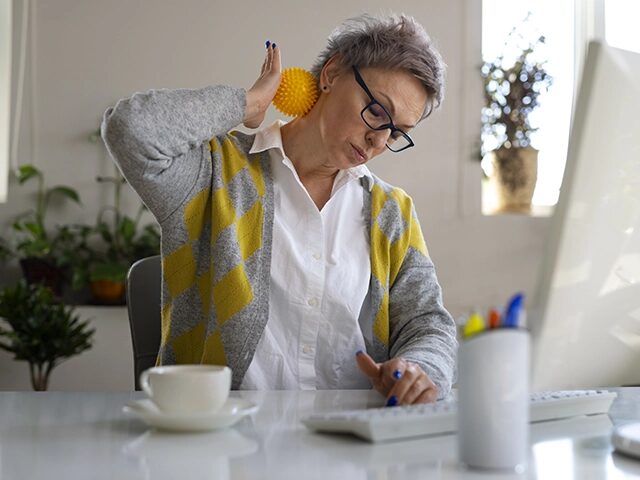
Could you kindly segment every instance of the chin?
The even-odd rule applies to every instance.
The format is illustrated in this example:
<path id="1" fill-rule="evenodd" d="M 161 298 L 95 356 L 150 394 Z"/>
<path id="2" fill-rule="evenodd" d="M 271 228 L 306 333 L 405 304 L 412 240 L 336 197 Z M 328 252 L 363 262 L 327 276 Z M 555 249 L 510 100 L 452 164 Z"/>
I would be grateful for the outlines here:
<path id="1" fill-rule="evenodd" d="M 356 167 L 362 165 L 367 162 L 359 162 L 353 159 L 348 159 L 347 157 L 344 162 L 340 162 L 343 163 L 337 168 L 342 169 L 346 169 Z"/>

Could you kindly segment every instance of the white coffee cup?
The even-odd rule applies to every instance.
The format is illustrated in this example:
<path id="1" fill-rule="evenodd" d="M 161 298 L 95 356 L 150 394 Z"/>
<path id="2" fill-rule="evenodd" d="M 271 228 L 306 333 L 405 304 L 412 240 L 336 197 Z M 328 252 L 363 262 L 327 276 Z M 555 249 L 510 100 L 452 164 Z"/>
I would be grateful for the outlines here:
<path id="1" fill-rule="evenodd" d="M 231 384 L 231 369 L 225 366 L 207 365 L 174 365 L 154 367 L 143 372 L 140 377 L 140 384 L 142 389 L 158 407 L 162 412 L 174 414 L 209 413 L 219 410 L 227 400 Z"/>

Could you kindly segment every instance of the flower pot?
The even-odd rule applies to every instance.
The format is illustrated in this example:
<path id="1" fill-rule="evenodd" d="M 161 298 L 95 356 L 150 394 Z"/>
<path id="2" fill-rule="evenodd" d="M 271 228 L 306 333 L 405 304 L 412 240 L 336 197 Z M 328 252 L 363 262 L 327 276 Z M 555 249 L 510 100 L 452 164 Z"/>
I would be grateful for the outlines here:
<path id="1" fill-rule="evenodd" d="M 47 258 L 33 257 L 27 257 L 19 261 L 24 277 L 28 284 L 42 284 L 50 288 L 57 297 L 61 297 L 66 281 L 65 272 L 51 261 Z"/>
<path id="2" fill-rule="evenodd" d="M 116 282 L 109 280 L 94 280 L 96 281 L 91 281 L 90 286 L 94 299 L 98 304 L 105 305 L 123 305 L 125 302 L 125 284 L 122 282 Z"/>
<path id="3" fill-rule="evenodd" d="M 493 167 L 493 173 L 491 177 L 491 182 L 497 196 L 497 204 L 496 213 L 531 213 L 531 203 L 537 180 L 537 168 L 538 150 L 531 147 L 523 148 L 501 148 L 489 153 Z"/>

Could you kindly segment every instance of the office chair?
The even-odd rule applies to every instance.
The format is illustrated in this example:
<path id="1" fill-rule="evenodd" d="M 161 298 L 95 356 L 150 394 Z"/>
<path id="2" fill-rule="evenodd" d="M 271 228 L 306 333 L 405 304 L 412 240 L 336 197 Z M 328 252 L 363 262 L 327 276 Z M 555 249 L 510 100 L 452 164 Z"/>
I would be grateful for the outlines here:
<path id="1" fill-rule="evenodd" d="M 134 370 L 134 384 L 136 390 L 140 390 L 139 377 L 141 372 L 155 365 L 160 345 L 161 333 L 161 259 L 159 255 L 141 259 L 137 261 L 130 267 L 127 277 L 126 292 L 128 312 L 133 348 Z"/>

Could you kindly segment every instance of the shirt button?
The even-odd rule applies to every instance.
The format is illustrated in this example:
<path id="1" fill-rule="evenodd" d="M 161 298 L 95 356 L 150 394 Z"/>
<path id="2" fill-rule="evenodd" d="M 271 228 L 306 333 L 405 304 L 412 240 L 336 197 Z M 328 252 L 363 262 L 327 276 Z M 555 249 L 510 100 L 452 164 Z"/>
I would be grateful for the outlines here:
<path id="1" fill-rule="evenodd" d="M 304 354 L 309 354 L 313 352 L 313 348 L 309 345 L 304 345 L 302 350 Z"/>
<path id="2" fill-rule="evenodd" d="M 312 255 L 315 260 L 320 260 L 322 257 L 323 256 L 319 253 L 315 253 Z"/>
<path id="3" fill-rule="evenodd" d="M 308 300 L 308 305 L 312 307 L 317 307 L 319 303 L 318 299 L 314 297 Z"/>

